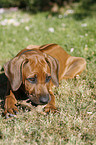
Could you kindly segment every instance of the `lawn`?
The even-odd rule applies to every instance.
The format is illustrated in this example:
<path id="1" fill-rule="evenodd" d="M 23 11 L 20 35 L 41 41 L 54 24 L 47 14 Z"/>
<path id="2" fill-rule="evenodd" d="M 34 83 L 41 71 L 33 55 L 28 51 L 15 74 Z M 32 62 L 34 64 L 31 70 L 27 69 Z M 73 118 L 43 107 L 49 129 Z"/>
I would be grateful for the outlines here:
<path id="1" fill-rule="evenodd" d="M 6 11 L 0 15 L 0 144 L 5 145 L 5 144 L 20 145 L 24 144 L 41 145 L 45 144 L 52 145 L 88 145 L 96 145 L 96 97 L 96 10 L 88 11 L 79 10 L 76 6 L 73 8 L 66 9 L 60 14 L 52 14 L 49 12 L 44 12 L 35 14 L 18 11 L 14 12 Z M 49 43 L 56 43 L 63 47 L 70 55 L 74 56 L 85 57 L 87 64 L 87 69 L 77 78 L 70 80 L 63 80 L 58 88 L 53 88 L 54 93 L 56 97 L 56 107 L 58 108 L 58 112 L 55 114 L 44 115 L 39 112 L 37 108 L 30 111 L 23 110 L 22 108 L 19 109 L 20 113 L 14 118 L 6 119 L 2 116 L 2 103 L 6 89 L 6 77 L 4 76 L 3 65 L 9 60 L 15 56 L 20 50 L 24 48 L 30 44 L 39 45 L 46 44 Z"/>

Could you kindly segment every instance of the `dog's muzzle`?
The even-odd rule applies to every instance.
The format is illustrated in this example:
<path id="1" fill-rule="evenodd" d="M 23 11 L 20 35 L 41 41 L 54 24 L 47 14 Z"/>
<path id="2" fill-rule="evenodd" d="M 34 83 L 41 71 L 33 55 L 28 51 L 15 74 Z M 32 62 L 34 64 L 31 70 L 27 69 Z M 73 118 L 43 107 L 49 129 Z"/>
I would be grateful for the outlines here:
<path id="1" fill-rule="evenodd" d="M 43 105 L 48 104 L 51 100 L 51 96 L 48 94 L 44 94 L 42 95 L 43 94 L 35 96 L 33 95 L 28 95 L 29 98 L 34 104 L 39 105 Z"/>

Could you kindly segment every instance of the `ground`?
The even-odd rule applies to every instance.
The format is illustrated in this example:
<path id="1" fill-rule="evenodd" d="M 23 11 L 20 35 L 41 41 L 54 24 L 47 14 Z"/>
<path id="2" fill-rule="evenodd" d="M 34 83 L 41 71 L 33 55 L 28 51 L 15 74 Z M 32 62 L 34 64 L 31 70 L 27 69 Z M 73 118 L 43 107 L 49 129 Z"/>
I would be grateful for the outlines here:
<path id="1" fill-rule="evenodd" d="M 96 143 L 96 95 L 96 13 L 94 10 L 90 11 L 81 10 L 76 7 L 72 8 L 65 9 L 62 13 L 54 15 L 49 12 L 44 12 L 35 14 L 23 12 L 18 10 L 14 12 L 6 11 L 0 15 L 0 77 L 0 124 L 0 140 L 1 144 L 31 144 L 36 145 L 34 144 L 63 145 L 63 144 L 70 145 L 95 145 Z M 4 119 L 1 114 L 3 110 L 2 107 L 2 103 L 6 89 L 6 78 L 4 74 L 3 67 L 4 63 L 5 63 L 12 58 L 22 49 L 31 44 L 38 45 L 48 44 L 46 43 L 56 43 L 63 47 L 69 54 L 73 56 L 77 56 L 85 58 L 87 63 L 87 67 L 85 71 L 77 78 L 70 80 L 63 80 L 58 88 L 53 88 L 53 91 L 56 97 L 56 107 L 58 108 L 58 112 L 55 114 L 44 115 L 34 109 L 30 111 L 23 110 L 22 108 L 19 109 L 19 113 L 16 117 L 8 119 Z"/>

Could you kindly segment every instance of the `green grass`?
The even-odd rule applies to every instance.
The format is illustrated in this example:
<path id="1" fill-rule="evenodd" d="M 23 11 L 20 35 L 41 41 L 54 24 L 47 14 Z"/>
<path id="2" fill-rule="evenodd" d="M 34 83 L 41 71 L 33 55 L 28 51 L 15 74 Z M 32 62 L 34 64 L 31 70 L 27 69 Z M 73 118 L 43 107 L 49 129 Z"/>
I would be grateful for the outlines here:
<path id="1" fill-rule="evenodd" d="M 6 120 L 0 116 L 0 144 L 21 144 L 36 144 L 41 145 L 45 144 L 52 145 L 64 145 L 62 144 L 71 145 L 96 145 L 96 107 L 95 109 L 96 101 L 96 13 L 94 10 L 86 15 L 81 11 L 75 8 L 73 14 L 68 14 L 66 17 L 62 12 L 62 18 L 58 18 L 61 16 L 59 14 L 53 16 L 47 12 L 46 13 L 30 14 L 19 11 L 11 13 L 5 13 L 0 15 L 0 69 L 0 90 L 1 106 L 3 100 L 6 89 L 6 78 L 3 73 L 3 69 L 2 68 L 5 63 L 12 58 L 22 49 L 29 45 L 29 44 L 40 45 L 48 43 L 56 43 L 63 47 L 68 53 L 74 56 L 80 56 L 85 58 L 87 62 L 87 71 L 83 72 L 79 78 L 70 80 L 63 80 L 58 88 L 53 88 L 54 93 L 56 97 L 56 105 L 59 111 L 55 114 L 43 115 L 34 109 L 30 112 L 22 111 L 20 108 L 20 113 L 17 117 Z M 17 27 L 10 23 L 10 19 L 13 19 L 18 22 Z M 3 26 L 1 24 L 6 19 L 8 20 L 7 25 Z M 50 27 L 54 28 L 54 33 L 48 31 Z M 0 113 L 1 115 L 3 110 L 0 106 Z M 71 48 L 74 48 L 72 53 Z"/>

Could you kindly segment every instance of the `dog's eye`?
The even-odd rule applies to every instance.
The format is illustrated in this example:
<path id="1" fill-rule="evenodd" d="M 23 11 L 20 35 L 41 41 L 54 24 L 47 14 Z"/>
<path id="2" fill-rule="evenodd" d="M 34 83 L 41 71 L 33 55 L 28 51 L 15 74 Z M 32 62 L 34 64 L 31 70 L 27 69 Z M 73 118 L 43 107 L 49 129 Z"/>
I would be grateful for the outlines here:
<path id="1" fill-rule="evenodd" d="M 30 83 L 35 84 L 37 82 L 37 78 L 35 77 L 31 77 L 33 78 L 27 78 L 27 79 Z"/>
<path id="2" fill-rule="evenodd" d="M 46 75 L 46 82 L 49 82 L 51 80 L 51 76 Z"/>

